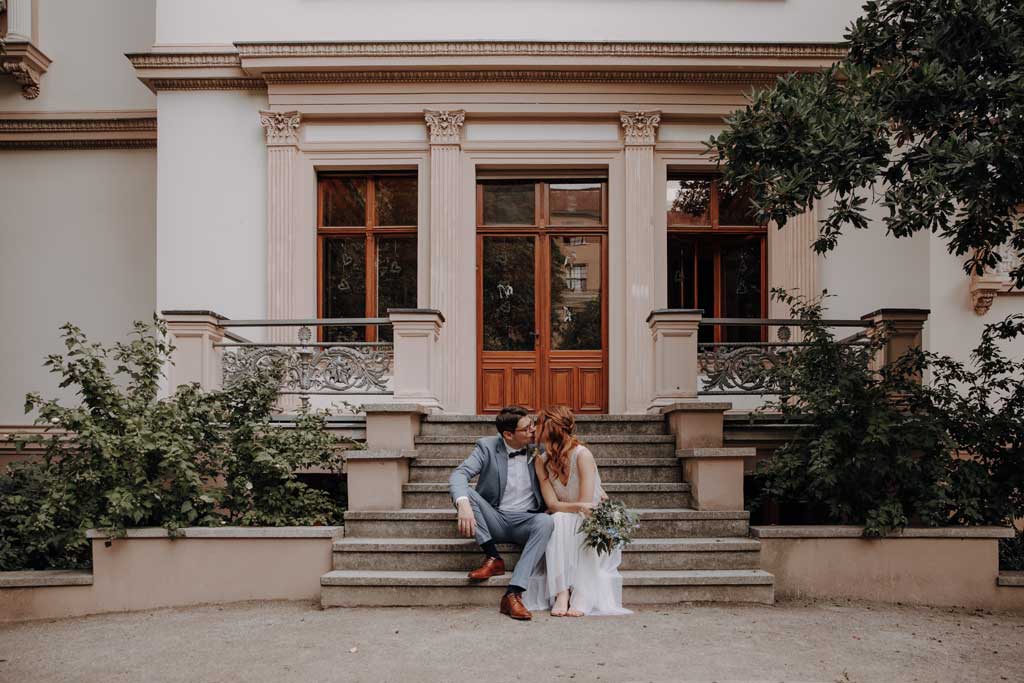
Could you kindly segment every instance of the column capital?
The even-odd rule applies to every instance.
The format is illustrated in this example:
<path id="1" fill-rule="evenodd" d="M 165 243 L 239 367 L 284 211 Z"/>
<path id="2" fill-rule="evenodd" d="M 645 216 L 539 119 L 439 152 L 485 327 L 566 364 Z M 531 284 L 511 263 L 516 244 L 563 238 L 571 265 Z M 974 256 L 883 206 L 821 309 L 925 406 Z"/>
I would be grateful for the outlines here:
<path id="1" fill-rule="evenodd" d="M 297 146 L 299 128 L 301 124 L 301 116 L 299 111 L 279 112 L 260 110 L 260 123 L 265 128 L 267 146 Z"/>
<path id="2" fill-rule="evenodd" d="M 661 111 L 643 111 L 631 112 L 621 111 L 620 116 L 620 122 L 623 128 L 625 145 L 655 145 L 657 140 L 657 128 L 660 124 L 661 116 Z"/>
<path id="3" fill-rule="evenodd" d="M 462 140 L 462 131 L 465 120 L 465 110 L 424 110 L 424 116 L 429 134 L 429 141 L 431 145 L 440 144 L 459 145 Z"/>

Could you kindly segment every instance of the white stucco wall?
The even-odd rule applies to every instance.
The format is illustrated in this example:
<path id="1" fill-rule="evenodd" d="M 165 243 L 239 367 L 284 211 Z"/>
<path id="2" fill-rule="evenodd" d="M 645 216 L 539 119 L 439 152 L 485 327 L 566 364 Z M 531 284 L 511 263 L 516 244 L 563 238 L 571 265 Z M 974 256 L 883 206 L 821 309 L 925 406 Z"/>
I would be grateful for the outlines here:
<path id="1" fill-rule="evenodd" d="M 201 92 L 162 92 L 158 98 L 159 137 L 158 146 L 157 265 L 157 304 L 159 309 L 207 309 L 235 319 L 266 317 L 266 144 L 258 113 L 267 103 L 263 93 L 205 91 Z"/>
<path id="2" fill-rule="evenodd" d="M 155 0 L 39 0 L 38 47 L 53 61 L 42 78 L 40 96 L 33 101 L 21 98 L 19 86 L 10 78 L 0 77 L 0 111 L 68 111 L 154 109 L 156 98 L 136 77 L 124 53 L 149 50 L 155 41 Z"/>
<path id="3" fill-rule="evenodd" d="M 24 393 L 38 390 L 45 396 L 58 396 L 57 382 L 41 367 L 46 355 L 62 351 L 57 328 L 67 320 L 80 326 L 91 340 L 110 342 L 125 336 L 133 320 L 149 320 L 153 316 L 155 300 L 154 270 L 156 250 L 153 220 L 156 199 L 155 150 L 137 151 L 0 152 L 0 320 L 4 321 L 4 333 L 0 338 L 0 424 L 22 424 L 30 420 L 23 415 Z"/>
<path id="4" fill-rule="evenodd" d="M 355 0 L 310 1 L 300 0 L 157 0 L 157 43 L 164 45 L 189 44 L 229 44 L 235 41 L 340 41 L 482 39 L 573 41 L 760 42 L 809 42 L 841 40 L 844 27 L 858 14 L 863 0 L 631 0 L 627 2 L 603 0 L 523 0 L 482 3 L 478 0 L 380 0 L 371 3 Z"/>

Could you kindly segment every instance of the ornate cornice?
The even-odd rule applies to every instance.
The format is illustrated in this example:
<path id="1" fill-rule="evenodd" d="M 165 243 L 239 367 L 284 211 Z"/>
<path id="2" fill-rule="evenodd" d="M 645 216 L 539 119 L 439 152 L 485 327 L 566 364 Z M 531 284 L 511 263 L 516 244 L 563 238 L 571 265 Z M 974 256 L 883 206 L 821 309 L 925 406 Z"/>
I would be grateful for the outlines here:
<path id="1" fill-rule="evenodd" d="M 18 150 L 130 149 L 155 148 L 157 143 L 157 120 L 154 111 L 139 111 L 137 116 L 129 112 L 100 115 L 90 112 L 67 112 L 53 118 L 44 118 L 37 114 L 11 113 L 0 113 L 0 149 Z"/>
<path id="2" fill-rule="evenodd" d="M 661 120 L 661 111 L 641 111 L 639 112 L 620 112 L 620 120 L 624 133 L 624 141 L 626 145 L 655 145 L 657 141 L 657 129 Z"/>
<path id="3" fill-rule="evenodd" d="M 129 60 L 134 68 L 141 69 L 172 68 L 207 68 L 240 67 L 241 63 L 239 54 L 231 52 L 220 52 L 216 53 L 129 53 L 125 55 Z"/>
<path id="4" fill-rule="evenodd" d="M 970 289 L 973 307 L 976 314 L 983 315 L 987 313 L 997 296 L 1008 294 L 1024 294 L 1024 290 L 1016 288 L 1013 280 L 1010 276 L 1010 272 L 1022 265 L 1022 258 L 1010 242 L 1005 242 L 993 250 L 1000 255 L 1000 261 L 995 269 L 987 270 L 982 276 L 972 272 Z"/>
<path id="5" fill-rule="evenodd" d="M 51 60 L 34 45 L 26 42 L 5 43 L 4 49 L 0 57 L 0 74 L 6 74 L 12 77 L 22 88 L 22 96 L 27 99 L 36 99 L 39 95 L 42 74 L 46 72 Z"/>
<path id="6" fill-rule="evenodd" d="M 460 144 L 465 120 L 465 110 L 446 111 L 442 110 L 424 110 L 424 116 L 428 131 L 430 144 Z"/>
<path id="7" fill-rule="evenodd" d="M 767 72 L 734 72 L 579 70 L 428 70 L 406 71 L 319 71 L 273 72 L 263 75 L 267 84 L 300 83 L 500 83 L 626 83 L 649 84 L 737 84 L 768 83 L 778 77 L 779 73 Z"/>
<path id="8" fill-rule="evenodd" d="M 752 43 L 658 43 L 636 42 L 547 42 L 525 41 L 440 41 L 436 42 L 242 42 L 234 44 L 241 57 L 379 57 L 518 56 L 662 57 L 697 57 L 804 58 L 838 59 L 846 54 L 845 45 L 832 43 L 784 44 Z"/>
<path id="9" fill-rule="evenodd" d="M 271 145 L 297 145 L 299 129 L 301 124 L 301 116 L 298 111 L 284 112 L 277 112 L 260 110 L 260 123 L 264 127 L 266 135 L 266 144 Z"/>
<path id="10" fill-rule="evenodd" d="M 266 89 L 266 83 L 263 79 L 251 78 L 153 78 L 146 81 L 154 91 L 192 91 L 215 90 L 262 90 Z"/>

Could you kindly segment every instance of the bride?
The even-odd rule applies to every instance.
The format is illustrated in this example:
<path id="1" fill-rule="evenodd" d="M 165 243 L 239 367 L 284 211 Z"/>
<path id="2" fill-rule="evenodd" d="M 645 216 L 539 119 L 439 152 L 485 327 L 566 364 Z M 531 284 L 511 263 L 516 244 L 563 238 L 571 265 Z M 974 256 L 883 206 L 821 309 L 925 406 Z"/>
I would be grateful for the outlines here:
<path id="1" fill-rule="evenodd" d="M 554 522 L 554 529 L 546 549 L 544 561 L 532 577 L 526 593 L 528 609 L 551 609 L 551 616 L 616 615 L 632 613 L 622 607 L 622 579 L 618 569 L 621 559 L 621 548 L 600 556 L 595 549 L 584 547 L 585 536 L 577 530 L 582 519 L 590 515 L 595 505 L 605 498 L 593 453 L 579 442 L 575 434 L 575 418 L 570 410 L 561 406 L 544 409 L 538 417 L 537 441 L 544 446 L 545 453 L 533 459 L 543 497 Z"/>

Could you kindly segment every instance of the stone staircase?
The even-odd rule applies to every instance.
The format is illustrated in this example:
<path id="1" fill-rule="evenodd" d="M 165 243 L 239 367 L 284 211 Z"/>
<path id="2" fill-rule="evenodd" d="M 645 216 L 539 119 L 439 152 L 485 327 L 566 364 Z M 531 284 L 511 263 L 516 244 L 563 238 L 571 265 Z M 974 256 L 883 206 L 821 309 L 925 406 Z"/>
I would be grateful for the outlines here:
<path id="1" fill-rule="evenodd" d="M 663 604 L 697 601 L 773 603 L 774 591 L 773 575 L 760 570 L 760 543 L 749 537 L 749 514 L 744 511 L 705 511 L 692 509 L 689 483 L 683 482 L 673 434 L 666 433 L 664 417 L 641 415 L 615 416 L 577 416 L 579 435 L 595 455 L 607 493 L 638 512 L 641 524 L 635 541 L 624 550 L 621 569 L 626 605 Z M 455 513 L 447 493 L 448 474 L 469 454 L 477 437 L 494 434 L 493 416 L 433 415 L 423 419 L 400 510 L 347 512 L 344 537 L 333 545 L 333 570 L 321 577 L 321 600 L 323 607 L 473 605 L 496 606 L 511 573 L 482 582 L 471 582 L 465 573 L 479 565 L 482 555 L 474 540 L 458 537 Z M 507 566 L 515 564 L 519 551 L 512 546 L 501 548 Z"/>

